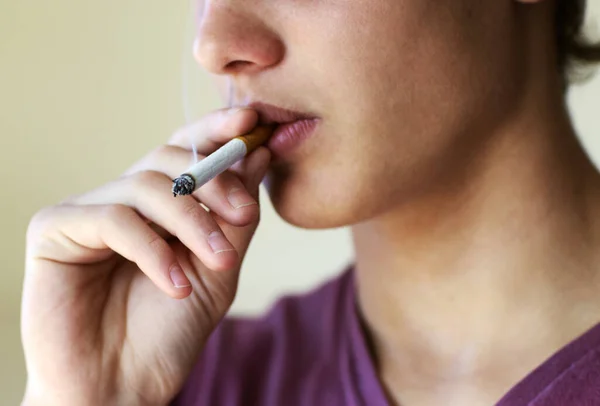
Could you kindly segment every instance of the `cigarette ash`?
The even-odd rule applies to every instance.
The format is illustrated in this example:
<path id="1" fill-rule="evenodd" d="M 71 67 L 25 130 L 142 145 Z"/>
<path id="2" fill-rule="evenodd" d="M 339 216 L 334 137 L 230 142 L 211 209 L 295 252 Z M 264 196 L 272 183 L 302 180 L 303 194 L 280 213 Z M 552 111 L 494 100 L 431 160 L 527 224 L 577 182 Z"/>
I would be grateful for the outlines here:
<path id="1" fill-rule="evenodd" d="M 184 174 L 179 177 L 173 180 L 173 184 L 172 191 L 174 198 L 178 195 L 182 196 L 185 195 L 189 195 L 193 193 L 195 188 L 195 180 L 190 174 Z"/>

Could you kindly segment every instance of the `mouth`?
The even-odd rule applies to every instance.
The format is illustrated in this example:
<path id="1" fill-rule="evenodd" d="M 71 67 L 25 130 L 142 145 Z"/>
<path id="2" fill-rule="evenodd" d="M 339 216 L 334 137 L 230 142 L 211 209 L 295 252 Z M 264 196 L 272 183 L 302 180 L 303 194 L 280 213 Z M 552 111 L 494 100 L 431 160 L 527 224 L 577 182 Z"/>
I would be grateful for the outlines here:
<path id="1" fill-rule="evenodd" d="M 276 159 L 281 159 L 288 156 L 304 142 L 314 134 L 318 123 L 320 122 L 320 118 L 312 114 L 299 112 L 285 109 L 272 105 L 257 102 L 248 104 L 250 107 L 257 111 L 259 118 L 259 123 L 263 125 L 276 125 L 276 129 L 266 145 L 271 151 Z"/>
<path id="2" fill-rule="evenodd" d="M 257 111 L 259 118 L 259 124 L 268 125 L 274 124 L 278 125 L 283 124 L 288 124 L 296 121 L 316 118 L 315 116 L 305 113 L 289 110 L 272 105 L 258 102 L 248 104 L 250 107 Z"/>

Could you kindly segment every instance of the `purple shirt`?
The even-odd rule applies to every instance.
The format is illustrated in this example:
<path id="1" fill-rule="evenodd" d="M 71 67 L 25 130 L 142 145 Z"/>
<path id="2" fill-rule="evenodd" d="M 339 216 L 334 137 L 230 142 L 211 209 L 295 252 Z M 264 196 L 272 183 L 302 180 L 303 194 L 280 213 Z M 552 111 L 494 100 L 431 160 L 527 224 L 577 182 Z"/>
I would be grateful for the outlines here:
<path id="1" fill-rule="evenodd" d="M 310 294 L 282 298 L 267 315 L 258 319 L 225 319 L 211 337 L 201 357 L 181 392 L 173 402 L 173 406 L 389 406 L 368 350 L 355 306 L 354 273 L 350 270 Z M 500 400 L 497 406 L 559 406 L 600 405 L 600 323 L 557 352 L 523 379 Z"/>

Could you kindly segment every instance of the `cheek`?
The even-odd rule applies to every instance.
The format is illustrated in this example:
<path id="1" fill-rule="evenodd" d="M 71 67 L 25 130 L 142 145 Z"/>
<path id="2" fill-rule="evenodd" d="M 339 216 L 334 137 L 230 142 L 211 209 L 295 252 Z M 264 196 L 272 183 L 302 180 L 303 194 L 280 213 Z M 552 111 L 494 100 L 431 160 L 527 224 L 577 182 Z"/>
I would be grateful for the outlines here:
<path id="1" fill-rule="evenodd" d="M 486 29 L 473 22 L 466 11 L 458 10 L 459 15 L 451 17 L 415 9 L 400 17 L 396 26 L 385 20 L 377 27 L 373 27 L 364 38 L 355 37 L 360 46 L 352 47 L 346 51 L 345 59 L 336 62 L 333 71 L 345 73 L 331 76 L 331 85 L 335 90 L 335 101 L 332 105 L 336 115 L 336 122 L 357 137 L 353 142 L 361 148 L 361 153 L 369 156 L 374 164 L 373 173 L 381 173 L 376 166 L 384 163 L 390 168 L 400 168 L 399 179 L 405 185 L 411 181 L 403 177 L 429 179 L 429 172 L 443 163 L 454 165 L 451 161 L 466 140 L 488 132 L 510 112 L 512 100 L 517 97 L 511 80 L 510 51 L 506 45 L 497 44 L 492 52 L 486 44 L 493 44 L 506 28 L 477 37 L 474 32 L 486 33 Z M 413 15 L 415 20 L 406 19 Z"/>
<path id="2" fill-rule="evenodd" d="M 459 110 L 471 109 L 488 90 L 502 79 L 501 73 L 511 57 L 499 47 L 499 41 L 506 38 L 508 23 L 501 17 L 508 13 L 499 6 L 473 6 L 473 1 L 457 0 L 450 5 L 441 5 L 439 1 L 423 0 L 406 0 L 382 1 L 373 0 L 351 2 L 346 9 L 331 13 L 327 21 L 314 27 L 315 39 L 311 40 L 311 51 L 320 56 L 320 60 L 316 61 L 317 75 L 322 74 L 324 86 L 335 91 L 335 106 L 343 106 L 345 114 L 354 115 L 364 112 L 377 119 L 385 119 L 389 116 L 426 109 L 431 113 L 428 117 L 425 112 L 417 111 L 419 116 L 439 120 L 439 115 L 455 116 Z M 494 10 L 496 22 L 487 17 Z"/>

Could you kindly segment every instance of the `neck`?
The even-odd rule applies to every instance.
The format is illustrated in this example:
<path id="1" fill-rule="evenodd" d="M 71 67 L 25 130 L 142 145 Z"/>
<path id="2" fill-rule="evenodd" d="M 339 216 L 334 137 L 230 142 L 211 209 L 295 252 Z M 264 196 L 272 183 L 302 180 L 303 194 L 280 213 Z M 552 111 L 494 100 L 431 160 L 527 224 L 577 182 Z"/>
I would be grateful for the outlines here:
<path id="1" fill-rule="evenodd" d="M 492 137 L 490 142 L 469 165 L 468 173 L 441 182 L 444 186 L 430 188 L 430 192 L 377 218 L 354 227 L 359 304 L 370 334 L 383 379 L 408 405 L 411 398 L 418 404 L 418 388 L 444 396 L 448 404 L 468 404 L 448 402 L 449 393 L 456 389 L 464 396 L 475 388 L 497 398 L 552 353 L 600 320 L 600 278 L 597 271 L 600 259 L 594 252 L 600 238 L 600 226 L 597 221 L 600 204 L 600 182 L 593 166 L 577 141 L 564 106 L 557 102 L 542 113 L 523 114 Z"/>

